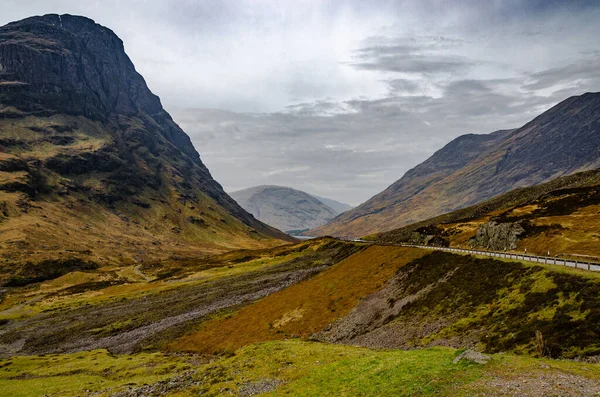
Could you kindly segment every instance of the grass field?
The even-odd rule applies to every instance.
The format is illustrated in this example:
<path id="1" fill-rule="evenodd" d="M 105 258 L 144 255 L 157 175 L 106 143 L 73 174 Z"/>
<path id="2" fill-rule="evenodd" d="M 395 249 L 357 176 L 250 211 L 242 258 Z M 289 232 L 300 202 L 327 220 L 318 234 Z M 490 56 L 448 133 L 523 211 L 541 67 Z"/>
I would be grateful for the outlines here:
<path id="1" fill-rule="evenodd" d="M 600 365 L 501 354 L 491 355 L 491 361 L 484 365 L 463 361 L 456 364 L 451 363 L 461 351 L 441 347 L 410 351 L 374 350 L 349 346 L 287 340 L 251 345 L 240 349 L 228 357 L 216 358 L 209 362 L 196 356 L 184 355 L 177 356 L 158 354 L 112 355 L 103 350 L 75 354 L 18 357 L 0 361 L 0 390 L 14 397 L 29 397 L 45 395 L 76 396 L 88 395 L 107 396 L 132 388 L 131 395 L 151 395 L 149 390 L 160 390 L 157 382 L 169 379 L 172 388 L 163 395 L 184 397 L 196 395 L 217 396 L 227 395 L 250 396 L 262 392 L 269 396 L 432 396 L 436 395 L 453 396 L 517 395 L 524 396 L 592 396 L 600 391 Z"/>

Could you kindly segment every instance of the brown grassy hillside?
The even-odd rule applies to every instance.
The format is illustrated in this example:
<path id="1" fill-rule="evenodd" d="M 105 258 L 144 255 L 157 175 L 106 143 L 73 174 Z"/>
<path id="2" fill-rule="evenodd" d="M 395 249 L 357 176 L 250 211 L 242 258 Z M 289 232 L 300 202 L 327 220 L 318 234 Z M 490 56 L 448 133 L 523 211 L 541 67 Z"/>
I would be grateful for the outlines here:
<path id="1" fill-rule="evenodd" d="M 592 170 L 557 179 L 545 184 L 515 190 L 479 204 L 385 233 L 371 235 L 371 239 L 386 242 L 407 242 L 414 238 L 414 233 L 438 235 L 449 242 L 451 246 L 472 246 L 480 248 L 494 248 L 480 245 L 472 239 L 477 236 L 477 230 L 492 221 L 498 225 L 520 225 L 523 229 L 513 249 L 519 251 L 527 249 L 529 253 L 543 255 L 550 251 L 551 255 L 564 254 L 590 255 L 596 257 L 600 257 L 600 170 Z"/>
<path id="2" fill-rule="evenodd" d="M 258 342 L 296 337 L 375 348 L 410 348 L 443 345 L 456 348 L 475 347 L 489 352 L 508 351 L 555 357 L 573 357 L 599 354 L 600 278 L 596 273 L 553 266 L 537 266 L 525 263 L 476 258 L 469 256 L 398 247 L 373 246 L 348 258 L 316 276 L 225 316 L 217 317 L 200 325 L 199 329 L 170 345 L 170 349 L 207 353 L 230 352 L 242 346 Z"/>

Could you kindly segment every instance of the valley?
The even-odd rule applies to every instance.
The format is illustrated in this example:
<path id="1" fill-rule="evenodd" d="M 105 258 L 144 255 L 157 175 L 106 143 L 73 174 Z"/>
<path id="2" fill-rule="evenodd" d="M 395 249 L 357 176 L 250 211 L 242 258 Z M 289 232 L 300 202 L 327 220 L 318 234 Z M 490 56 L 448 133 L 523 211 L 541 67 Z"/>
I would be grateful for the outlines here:
<path id="1" fill-rule="evenodd" d="M 357 207 L 271 182 L 296 181 L 300 187 L 355 204 L 356 195 L 381 184 L 415 148 L 421 144 L 402 123 L 417 119 L 421 128 L 464 122 L 456 109 L 449 119 L 426 121 L 427 101 L 438 103 L 449 90 L 466 86 L 478 102 L 485 85 L 467 79 L 442 89 L 441 81 L 428 85 L 442 97 L 415 96 L 410 80 L 386 81 L 391 97 L 369 102 L 363 95 L 336 105 L 329 99 L 298 105 L 311 83 L 300 79 L 284 89 L 293 102 L 280 111 L 253 113 L 259 98 L 272 96 L 250 91 L 248 99 L 218 102 L 239 104 L 242 111 L 178 109 L 190 117 L 190 136 L 176 123 L 136 69 L 117 33 L 88 18 L 65 13 L 24 18 L 0 27 L 0 397 L 279 396 L 600 396 L 600 92 L 561 95 L 561 102 L 548 109 L 548 97 L 536 94 L 523 127 L 479 135 L 462 133 L 387 188 Z M 351 52 L 356 64 L 335 60 L 338 65 L 368 70 L 375 68 L 363 58 L 380 52 L 387 63 L 398 50 L 407 58 L 416 50 L 395 40 Z M 210 77 L 192 75 L 171 103 L 198 105 L 194 84 L 218 81 L 236 69 L 219 65 Z M 179 61 L 158 59 L 165 54 L 153 52 L 140 58 L 145 70 L 169 74 Z M 377 123 L 358 120 L 368 112 L 375 119 L 391 117 L 393 128 L 407 134 L 378 141 Z M 231 167 L 214 174 L 237 180 L 227 186 L 254 186 L 228 193 L 204 164 L 224 164 Z M 201 52 L 208 60 L 220 45 L 208 51 L 169 42 L 169 50 L 184 52 L 186 61 Z M 266 66 L 238 61 L 249 67 L 232 90 L 242 99 L 246 80 Z M 458 48 L 467 41 L 428 37 L 430 48 Z M 348 172 L 320 166 L 325 160 L 353 165 Z M 344 134 L 352 128 L 360 129 L 359 139 L 351 143 Z M 437 63 L 451 69 L 460 57 L 448 57 Z M 416 111 L 389 98 L 414 100 Z M 210 146 L 212 141 L 241 142 L 239 146 Z M 506 96 L 494 95 L 493 108 L 501 108 Z M 135 41 L 136 26 L 128 27 L 124 37 Z M 238 119 L 213 122 L 209 114 Z M 211 26 L 193 38 L 200 45 Z M 419 54 L 418 70 L 425 68 L 426 55 Z M 524 107 L 524 101 L 511 100 L 510 109 Z M 261 136 L 264 120 L 269 119 L 269 131 Z M 295 125 L 308 117 L 310 128 Z M 475 119 L 487 118 L 477 106 Z M 188 68 L 199 68 L 200 63 L 182 63 Z M 260 147 L 260 155 L 250 152 L 254 144 Z M 361 45 L 382 39 L 372 36 Z M 399 96 L 398 87 L 412 92 Z M 160 12 L 160 24 L 170 16 Z M 192 32 L 201 32 L 195 19 Z"/>
<path id="2" fill-rule="evenodd" d="M 489 391 L 510 393 L 510 387 L 520 387 L 525 396 L 552 390 L 575 396 L 581 387 L 592 396 L 600 378 L 595 359 L 599 353 L 597 321 L 600 291 L 600 274 L 556 266 L 476 257 L 420 249 L 345 242 L 325 238 L 266 250 L 233 252 L 195 261 L 158 263 L 148 267 L 118 269 L 114 286 L 106 283 L 110 268 L 73 272 L 50 281 L 4 291 L 0 315 L 0 386 L 16 396 L 36 396 L 42 390 L 68 396 L 87 395 L 125 396 L 136 395 L 251 395 L 255 391 L 283 394 L 335 395 L 350 390 L 362 390 L 363 395 L 433 394 L 486 395 Z M 492 361 L 484 365 L 469 362 L 451 363 L 466 346 L 485 351 Z"/>

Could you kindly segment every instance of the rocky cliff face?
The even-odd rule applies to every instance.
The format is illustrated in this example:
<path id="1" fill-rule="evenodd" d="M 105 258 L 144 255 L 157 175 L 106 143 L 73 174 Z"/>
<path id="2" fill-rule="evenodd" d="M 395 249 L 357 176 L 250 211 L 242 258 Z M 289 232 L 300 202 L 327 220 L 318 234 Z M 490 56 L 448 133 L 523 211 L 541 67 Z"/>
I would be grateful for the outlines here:
<path id="1" fill-rule="evenodd" d="M 6 208 L 0 227 L 18 231 L 0 249 L 16 242 L 26 248 L 25 257 L 43 257 L 48 250 L 57 255 L 62 248 L 74 246 L 80 251 L 91 252 L 120 238 L 139 246 L 130 257 L 142 258 L 167 243 L 176 252 L 185 248 L 194 251 L 200 247 L 218 249 L 260 245 L 259 241 L 287 237 L 282 233 L 256 220 L 229 197 L 212 177 L 188 137 L 170 117 L 125 53 L 122 41 L 110 30 L 87 18 L 68 15 L 45 15 L 12 23 L 0 28 L 0 191 L 2 207 Z M 83 230 L 89 240 L 77 242 L 71 236 Z M 40 239 L 53 242 L 40 245 Z M 96 216 L 84 220 L 91 212 Z"/>
<path id="2" fill-rule="evenodd" d="M 231 195 L 241 206 L 260 220 L 276 228 L 289 232 L 298 232 L 322 225 L 335 217 L 338 213 L 318 199 L 304 192 L 292 188 L 277 186 L 258 186 L 231 193 Z"/>
<path id="3" fill-rule="evenodd" d="M 500 131 L 487 135 L 467 135 L 459 137 L 434 154 L 431 158 L 406 173 L 403 177 L 381 193 L 359 206 L 337 218 L 328 224 L 307 233 L 318 235 L 360 236 L 393 229 L 474 204 L 516 188 L 535 185 L 557 177 L 595 168 L 600 166 L 598 151 L 600 144 L 600 93 L 589 93 L 581 96 L 569 98 L 541 115 L 517 130 Z"/>
<path id="4" fill-rule="evenodd" d="M 498 223 L 493 221 L 480 225 L 475 236 L 468 242 L 472 247 L 481 248 L 497 251 L 508 250 L 512 250 L 516 249 L 519 236 L 523 234 L 526 230 L 518 223 Z"/>

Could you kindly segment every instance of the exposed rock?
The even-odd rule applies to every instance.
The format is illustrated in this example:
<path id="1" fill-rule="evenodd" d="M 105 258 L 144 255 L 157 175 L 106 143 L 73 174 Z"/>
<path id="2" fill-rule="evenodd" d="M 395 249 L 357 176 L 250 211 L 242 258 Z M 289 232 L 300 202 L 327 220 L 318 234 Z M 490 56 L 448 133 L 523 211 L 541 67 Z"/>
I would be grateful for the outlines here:
<path id="1" fill-rule="evenodd" d="M 246 383 L 240 387 L 239 391 L 239 395 L 243 397 L 248 397 L 270 392 L 274 390 L 284 382 L 278 379 L 264 379 L 259 381 Z"/>
<path id="2" fill-rule="evenodd" d="M 420 228 L 411 233 L 408 243 L 417 245 L 421 245 L 443 247 L 449 247 L 450 243 L 444 234 L 442 230 L 435 226 L 426 227 Z"/>
<path id="3" fill-rule="evenodd" d="M 470 348 L 462 353 L 453 360 L 453 364 L 456 364 L 462 361 L 469 361 L 474 362 L 478 364 L 485 364 L 491 360 L 490 356 L 475 351 Z"/>
<path id="4" fill-rule="evenodd" d="M 518 238 L 526 230 L 518 223 L 499 223 L 492 221 L 479 226 L 479 227 L 474 238 L 469 241 L 470 245 L 473 247 L 482 248 L 499 251 L 504 250 L 511 250 L 516 249 Z"/>
<path id="5" fill-rule="evenodd" d="M 189 388 L 201 384 L 193 378 L 195 377 L 197 371 L 187 371 L 170 379 L 163 380 L 151 385 L 145 385 L 110 394 L 111 397 L 146 397 L 163 396 L 178 391 L 185 390 Z M 106 395 L 106 391 L 98 393 L 88 393 L 87 396 L 92 397 L 90 396 Z"/>

